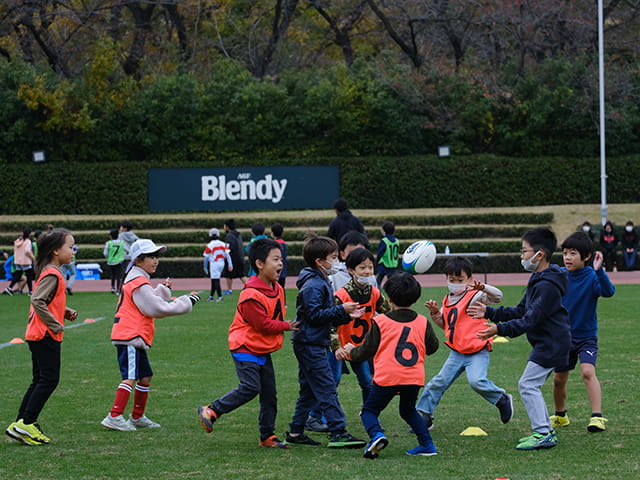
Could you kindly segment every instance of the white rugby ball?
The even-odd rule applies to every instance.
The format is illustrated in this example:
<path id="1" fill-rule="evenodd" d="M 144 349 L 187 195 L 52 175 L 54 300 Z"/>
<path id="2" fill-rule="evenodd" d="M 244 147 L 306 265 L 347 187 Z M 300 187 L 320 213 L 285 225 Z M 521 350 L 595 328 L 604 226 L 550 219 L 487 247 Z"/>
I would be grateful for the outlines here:
<path id="1" fill-rule="evenodd" d="M 431 241 L 423 240 L 411 244 L 405 251 L 402 256 L 402 268 L 407 272 L 414 274 L 421 274 L 427 272 L 432 266 L 436 258 L 436 247 Z"/>

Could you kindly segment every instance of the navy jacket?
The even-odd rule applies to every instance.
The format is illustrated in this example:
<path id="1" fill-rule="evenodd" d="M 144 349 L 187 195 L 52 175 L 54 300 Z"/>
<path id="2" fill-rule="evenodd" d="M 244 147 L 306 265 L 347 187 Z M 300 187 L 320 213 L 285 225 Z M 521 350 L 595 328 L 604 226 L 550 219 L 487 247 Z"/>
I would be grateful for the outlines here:
<path id="1" fill-rule="evenodd" d="M 329 348 L 330 342 L 330 333 L 331 327 L 348 323 L 351 319 L 342 305 L 335 305 L 334 294 L 330 282 L 319 270 L 307 267 L 300 272 L 296 285 L 299 290 L 296 299 L 296 316 L 295 321 L 300 322 L 298 331 L 293 331 L 291 338 L 293 342 L 312 344 Z"/>
<path id="2" fill-rule="evenodd" d="M 485 317 L 497 324 L 499 336 L 516 337 L 525 333 L 529 342 L 533 348 L 528 360 L 534 362 L 546 368 L 561 367 L 568 365 L 571 344 L 570 323 L 568 311 L 562 303 L 562 297 L 567 293 L 568 287 L 567 272 L 562 270 L 559 266 L 552 264 L 545 270 L 533 273 L 528 283 L 525 295 L 516 307 L 487 307 Z"/>
<path id="3" fill-rule="evenodd" d="M 350 210 L 344 210 L 346 211 L 339 212 L 331 222 L 328 231 L 327 236 L 334 239 L 339 243 L 343 235 L 349 231 L 354 230 L 364 234 L 365 230 L 361 221 L 355 216 L 354 216 Z"/>

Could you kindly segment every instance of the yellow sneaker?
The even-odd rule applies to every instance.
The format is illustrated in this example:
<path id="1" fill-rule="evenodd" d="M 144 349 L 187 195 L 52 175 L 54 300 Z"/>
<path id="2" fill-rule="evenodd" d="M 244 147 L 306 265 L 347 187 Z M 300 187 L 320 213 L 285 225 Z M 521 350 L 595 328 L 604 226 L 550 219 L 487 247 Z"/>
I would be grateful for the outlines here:
<path id="1" fill-rule="evenodd" d="M 591 417 L 590 421 L 587 427 L 587 431 L 594 433 L 601 432 L 606 430 L 606 426 L 605 424 L 608 420 L 603 417 Z"/>
<path id="2" fill-rule="evenodd" d="M 44 434 L 37 423 L 25 424 L 22 418 L 12 426 L 14 431 L 20 434 L 24 437 L 27 437 L 32 440 L 38 442 L 42 444 L 47 444 L 51 442 L 51 439 Z"/>
<path id="3" fill-rule="evenodd" d="M 570 421 L 567 415 L 562 416 L 556 415 L 552 415 L 550 418 L 552 427 L 555 429 L 555 428 L 568 426 L 570 423 Z"/>

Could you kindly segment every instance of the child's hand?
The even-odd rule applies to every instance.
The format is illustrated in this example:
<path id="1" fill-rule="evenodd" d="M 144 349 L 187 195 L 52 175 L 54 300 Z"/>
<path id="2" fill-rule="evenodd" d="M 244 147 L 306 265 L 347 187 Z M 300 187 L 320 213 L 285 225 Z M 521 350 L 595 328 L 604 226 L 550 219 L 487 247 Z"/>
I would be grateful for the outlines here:
<path id="1" fill-rule="evenodd" d="M 299 328 L 300 322 L 291 320 L 286 322 L 289 323 L 290 327 L 289 330 L 291 331 L 295 331 L 299 330 Z"/>
<path id="2" fill-rule="evenodd" d="M 484 318 L 486 313 L 486 304 L 480 303 L 482 302 L 478 302 L 474 304 L 467 307 L 467 314 L 474 318 Z"/>
<path id="3" fill-rule="evenodd" d="M 477 290 L 481 291 L 484 290 L 485 286 L 483 283 L 477 280 L 474 280 L 472 284 L 468 285 L 469 288 L 473 290 Z"/>
<path id="4" fill-rule="evenodd" d="M 437 301 L 432 300 L 428 300 L 424 305 L 429 311 L 431 315 L 435 315 L 439 313 L 440 313 L 439 305 Z"/>
<path id="5" fill-rule="evenodd" d="M 354 302 L 344 302 L 342 305 L 346 313 L 348 313 L 351 317 L 352 318 L 360 318 L 364 313 L 364 307 L 360 307 L 358 303 Z"/>
<path id="6" fill-rule="evenodd" d="M 229 266 L 228 269 L 229 272 L 233 271 L 233 266 Z"/>
<path id="7" fill-rule="evenodd" d="M 78 312 L 70 308 L 66 307 L 65 310 L 64 318 L 67 320 L 72 321 L 76 320 L 78 316 Z"/>
<path id="8" fill-rule="evenodd" d="M 602 267 L 603 263 L 603 255 L 601 251 L 597 251 L 594 253 L 593 262 L 593 266 L 594 270 L 598 270 Z"/>
<path id="9" fill-rule="evenodd" d="M 355 345 L 351 343 L 348 343 L 342 347 L 346 352 L 346 353 L 350 354 L 350 353 L 355 347 Z"/>
<path id="10" fill-rule="evenodd" d="M 343 348 L 339 348 L 335 351 L 335 355 L 337 360 L 342 361 L 349 360 L 349 355 L 347 351 Z"/>
<path id="11" fill-rule="evenodd" d="M 166 287 L 170 289 L 172 288 L 172 283 L 169 277 L 167 277 L 163 282 L 162 284 Z"/>
<path id="12" fill-rule="evenodd" d="M 482 340 L 486 340 L 498 334 L 498 329 L 497 325 L 490 323 L 484 323 L 484 324 L 487 328 L 484 330 L 479 331 L 477 334 L 477 338 L 481 339 Z"/>

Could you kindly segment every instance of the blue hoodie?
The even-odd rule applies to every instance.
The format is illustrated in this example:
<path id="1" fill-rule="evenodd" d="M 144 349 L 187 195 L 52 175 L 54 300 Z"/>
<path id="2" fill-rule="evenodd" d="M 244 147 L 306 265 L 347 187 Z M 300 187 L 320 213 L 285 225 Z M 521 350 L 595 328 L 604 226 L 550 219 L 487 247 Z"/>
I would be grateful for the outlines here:
<path id="1" fill-rule="evenodd" d="M 568 290 L 562 301 L 569 312 L 571 323 L 571 332 L 572 338 L 590 338 L 597 337 L 598 328 L 597 311 L 598 297 L 612 297 L 615 293 L 615 286 L 610 282 L 609 278 L 603 268 L 595 270 L 590 266 L 586 266 L 576 271 L 568 271 Z"/>
<path id="2" fill-rule="evenodd" d="M 568 365 L 571 344 L 570 323 L 568 311 L 562 303 L 562 298 L 567 292 L 568 287 L 567 272 L 562 270 L 559 266 L 552 264 L 547 269 L 532 274 L 528 283 L 525 295 L 516 307 L 486 308 L 486 318 L 498 323 L 498 334 L 503 336 L 516 337 L 525 333 L 529 342 L 533 348 L 528 360 L 534 362 L 545 368 L 550 368 Z"/>
<path id="3" fill-rule="evenodd" d="M 349 323 L 351 318 L 342 305 L 335 305 L 334 292 L 328 279 L 317 269 L 306 267 L 300 272 L 296 285 L 299 290 L 296 301 L 296 316 L 295 321 L 300 322 L 298 329 L 292 333 L 291 338 L 292 342 L 304 343 L 328 347 L 330 343 L 330 327 Z"/>

